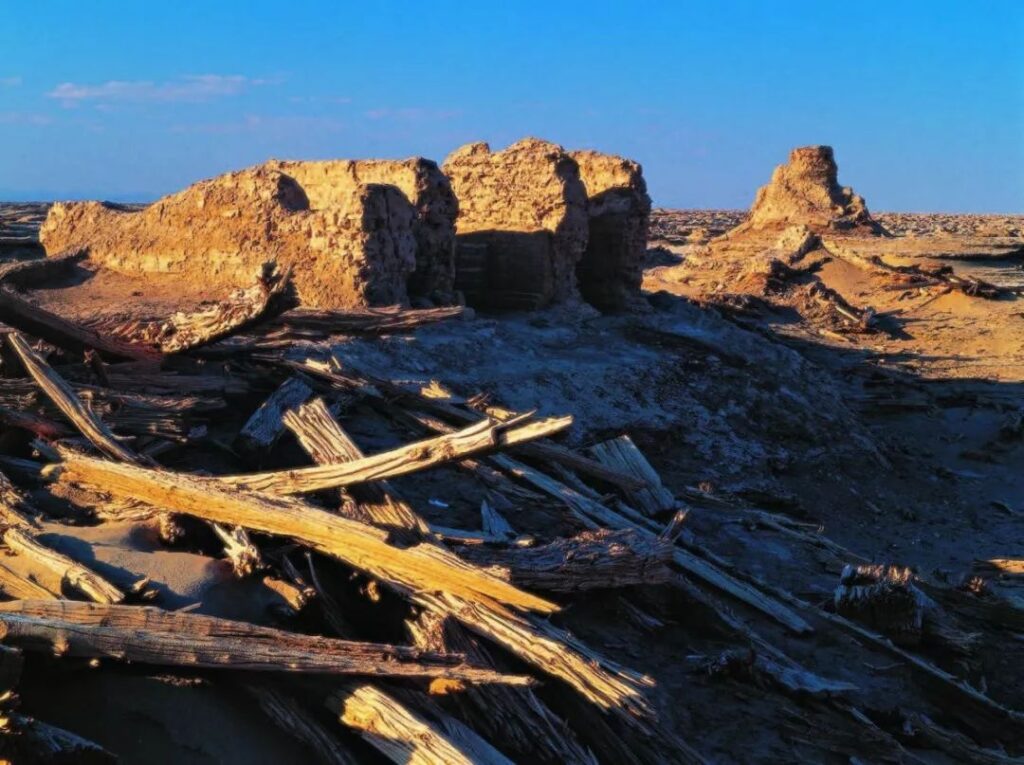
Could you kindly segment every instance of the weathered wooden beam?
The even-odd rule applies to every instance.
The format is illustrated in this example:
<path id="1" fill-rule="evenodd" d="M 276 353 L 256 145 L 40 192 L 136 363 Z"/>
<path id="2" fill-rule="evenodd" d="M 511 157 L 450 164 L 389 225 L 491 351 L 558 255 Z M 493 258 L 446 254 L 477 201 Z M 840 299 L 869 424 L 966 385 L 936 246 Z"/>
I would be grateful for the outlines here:
<path id="1" fill-rule="evenodd" d="M 152 350 L 134 345 L 115 338 L 107 337 L 90 329 L 74 323 L 29 302 L 8 287 L 0 286 L 0 320 L 10 326 L 63 348 L 83 352 L 90 349 L 115 357 L 137 360 L 153 360 L 158 357 Z"/>
<path id="2" fill-rule="evenodd" d="M 216 522 L 295 539 L 382 580 L 413 592 L 438 590 L 454 592 L 471 600 L 484 599 L 548 613 L 558 609 L 553 603 L 525 592 L 434 545 L 421 544 L 401 549 L 388 544 L 385 532 L 295 500 L 226 486 L 220 481 L 102 460 L 65 449 L 61 453 L 64 461 L 50 470 L 51 477 L 125 499 L 133 499 L 169 510 Z"/>
<path id="3" fill-rule="evenodd" d="M 317 398 L 285 413 L 282 421 L 294 434 L 303 448 L 318 465 L 338 464 L 363 459 L 365 455 L 337 422 L 322 399 Z M 353 487 L 360 512 L 367 514 L 375 525 L 392 528 L 400 528 L 425 536 L 430 532 L 429 526 L 399 495 L 393 486 L 384 481 Z"/>
<path id="4" fill-rule="evenodd" d="M 406 445 L 354 461 L 329 465 L 233 476 L 219 477 L 218 481 L 232 486 L 276 494 L 298 494 L 342 487 L 405 475 L 479 454 L 511 447 L 559 432 L 571 426 L 572 418 L 567 416 L 530 422 L 513 421 L 506 423 L 483 421 L 458 431 Z"/>
<path id="5" fill-rule="evenodd" d="M 433 653 L 407 647 L 315 637 L 218 618 L 138 606 L 109 605 L 53 600 L 49 601 L 16 601 L 0 604 L 0 635 L 5 643 L 29 651 L 53 653 L 59 656 L 105 659 L 156 665 L 234 669 L 238 670 L 399 677 L 442 678 L 467 682 L 528 683 L 530 679 L 465 665 L 458 656 Z"/>
<path id="6" fill-rule="evenodd" d="M 139 458 L 120 443 L 106 425 L 87 407 L 83 404 L 74 391 L 18 333 L 8 334 L 8 342 L 30 375 L 49 398 L 92 444 L 102 452 L 116 459 L 134 463 L 139 462 Z"/>
<path id="7" fill-rule="evenodd" d="M 326 706 L 338 716 L 341 723 L 357 732 L 363 739 L 396 765 L 512 765 L 506 758 L 481 760 L 460 749 L 437 727 L 386 692 L 373 685 L 361 685 L 330 695 Z"/>
<path id="8" fill-rule="evenodd" d="M 305 402 L 313 395 L 313 391 L 301 378 L 293 376 L 289 378 L 266 399 L 246 422 L 239 433 L 238 442 L 241 447 L 250 452 L 269 450 L 283 433 L 285 429 L 282 417 L 285 413 Z"/>
<path id="9" fill-rule="evenodd" d="M 482 566 L 502 568 L 507 571 L 512 581 L 526 588 L 556 592 L 573 592 L 641 585 L 663 584 L 670 579 L 669 564 L 673 557 L 673 543 L 633 529 L 611 531 L 603 530 L 585 531 L 574 537 L 555 540 L 547 544 L 531 547 L 468 546 L 458 550 L 460 555 Z"/>

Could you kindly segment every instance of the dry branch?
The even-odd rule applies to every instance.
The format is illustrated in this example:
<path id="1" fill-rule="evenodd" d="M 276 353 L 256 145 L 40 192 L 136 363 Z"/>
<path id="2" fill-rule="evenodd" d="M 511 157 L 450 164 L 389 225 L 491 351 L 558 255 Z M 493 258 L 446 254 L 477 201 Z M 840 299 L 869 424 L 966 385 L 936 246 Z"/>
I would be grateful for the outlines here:
<path id="1" fill-rule="evenodd" d="M 606 465 L 627 474 L 632 474 L 645 483 L 646 487 L 636 490 L 627 490 L 626 495 L 630 502 L 648 515 L 652 515 L 673 509 L 676 503 L 673 494 L 663 487 L 660 477 L 627 434 L 620 437 L 596 444 L 590 450 L 597 460 Z"/>

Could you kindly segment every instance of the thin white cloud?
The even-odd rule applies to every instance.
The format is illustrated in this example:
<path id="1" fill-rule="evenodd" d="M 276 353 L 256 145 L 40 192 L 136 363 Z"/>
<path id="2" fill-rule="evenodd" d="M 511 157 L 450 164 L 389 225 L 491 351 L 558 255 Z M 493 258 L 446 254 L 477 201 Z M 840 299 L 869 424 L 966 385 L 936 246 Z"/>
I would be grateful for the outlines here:
<path id="1" fill-rule="evenodd" d="M 172 125 L 167 129 L 172 133 L 195 134 L 239 134 L 243 133 L 292 135 L 304 132 L 335 133 L 344 130 L 347 124 L 342 120 L 330 117 L 308 116 L 272 116 L 248 115 L 241 120 L 215 123 L 185 124 Z"/>
<path id="2" fill-rule="evenodd" d="M 99 104 L 156 102 L 160 103 L 199 102 L 237 95 L 253 87 L 270 84 L 278 80 L 245 77 L 240 75 L 224 75 L 207 74 L 186 76 L 173 81 L 159 82 L 149 81 L 111 80 L 100 84 L 62 83 L 46 94 L 50 98 L 60 101 L 66 107 L 88 102 Z"/>
<path id="3" fill-rule="evenodd" d="M 10 76 L 8 77 L 0 77 L 0 88 L 10 88 L 19 87 L 23 81 L 21 76 Z"/>

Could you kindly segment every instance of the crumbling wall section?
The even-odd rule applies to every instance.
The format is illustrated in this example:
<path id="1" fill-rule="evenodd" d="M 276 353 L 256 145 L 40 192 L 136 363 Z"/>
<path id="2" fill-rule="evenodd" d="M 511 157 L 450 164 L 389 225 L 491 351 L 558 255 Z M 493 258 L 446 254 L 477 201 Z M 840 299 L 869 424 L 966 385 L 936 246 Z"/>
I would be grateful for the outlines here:
<path id="1" fill-rule="evenodd" d="M 360 185 L 381 184 L 395 186 L 408 198 L 416 212 L 412 228 L 416 243 L 416 266 L 408 281 L 409 296 L 428 299 L 435 303 L 451 303 L 454 299 L 455 222 L 459 206 L 448 179 L 434 161 L 419 157 L 403 160 L 270 161 L 267 165 L 293 178 L 307 194 L 311 210 L 329 209 Z"/>
<path id="2" fill-rule="evenodd" d="M 249 285 L 264 263 L 273 260 L 290 270 L 301 303 L 318 307 L 347 308 L 406 302 L 406 282 L 415 267 L 416 240 L 411 229 L 417 212 L 398 188 L 379 184 L 359 185 L 338 194 L 323 209 L 311 209 L 308 194 L 293 177 L 264 165 L 200 182 L 138 211 L 95 202 L 54 204 L 39 234 L 49 255 L 87 247 L 93 260 L 112 269 L 131 274 L 174 273 L 195 284 Z"/>
<path id="3" fill-rule="evenodd" d="M 465 291 L 470 301 L 491 308 L 533 308 L 577 297 L 576 266 L 585 253 L 588 234 L 587 197 L 577 164 L 561 146 L 529 137 L 495 153 L 486 143 L 469 144 L 450 154 L 441 167 L 449 178 L 458 201 L 459 214 L 456 221 L 458 286 Z"/>
<path id="4" fill-rule="evenodd" d="M 651 202 L 640 165 L 632 160 L 593 151 L 575 151 L 570 153 L 577 163 L 588 197 L 589 232 L 587 249 L 577 268 L 579 288 L 584 299 L 602 310 L 611 311 L 627 308 L 639 298 L 651 210 Z"/>

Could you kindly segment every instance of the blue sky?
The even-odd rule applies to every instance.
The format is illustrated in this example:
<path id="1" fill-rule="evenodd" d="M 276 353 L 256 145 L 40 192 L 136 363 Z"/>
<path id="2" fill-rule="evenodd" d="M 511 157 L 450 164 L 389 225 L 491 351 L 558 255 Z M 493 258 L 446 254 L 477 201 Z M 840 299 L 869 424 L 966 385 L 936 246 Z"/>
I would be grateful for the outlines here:
<path id="1" fill-rule="evenodd" d="M 61 198 L 151 199 L 204 177 L 272 158 L 444 156 L 465 141 L 486 140 L 497 149 L 525 135 L 627 155 L 642 161 L 655 204 L 677 207 L 745 207 L 792 146 L 824 142 L 835 146 L 842 183 L 853 186 L 875 210 L 1024 212 L 1024 1 L 754 2 L 461 2 L 276 2 L 10 3 L 0 13 L 0 199 Z"/>

